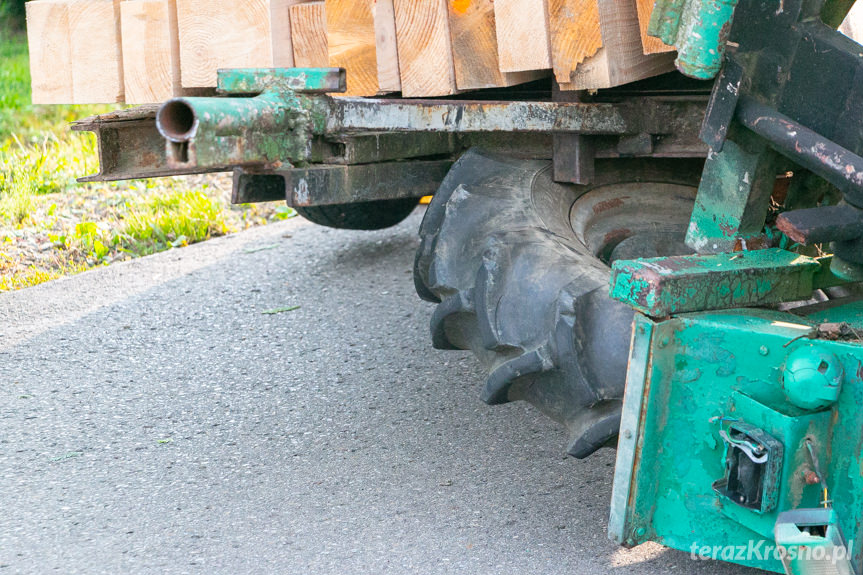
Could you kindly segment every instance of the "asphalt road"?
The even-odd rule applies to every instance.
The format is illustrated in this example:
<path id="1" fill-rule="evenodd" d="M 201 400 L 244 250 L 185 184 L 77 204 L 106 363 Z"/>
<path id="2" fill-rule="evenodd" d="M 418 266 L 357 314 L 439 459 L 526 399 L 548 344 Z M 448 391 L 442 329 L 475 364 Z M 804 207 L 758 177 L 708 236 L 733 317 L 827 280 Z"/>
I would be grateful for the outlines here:
<path id="1" fill-rule="evenodd" d="M 625 551 L 608 542 L 605 533 L 614 455 L 607 449 L 584 462 L 565 457 L 563 431 L 524 404 L 488 408 L 478 397 L 482 375 L 470 354 L 432 350 L 426 326 L 433 307 L 415 297 L 410 276 L 420 212 L 395 229 L 372 233 L 327 230 L 295 220 L 96 271 L 0 297 L 0 573 L 284 573 L 301 574 L 420 573 L 594 574 L 607 573 L 755 573 L 649 545 Z M 300 309 L 269 316 L 261 312 L 293 306 Z"/>

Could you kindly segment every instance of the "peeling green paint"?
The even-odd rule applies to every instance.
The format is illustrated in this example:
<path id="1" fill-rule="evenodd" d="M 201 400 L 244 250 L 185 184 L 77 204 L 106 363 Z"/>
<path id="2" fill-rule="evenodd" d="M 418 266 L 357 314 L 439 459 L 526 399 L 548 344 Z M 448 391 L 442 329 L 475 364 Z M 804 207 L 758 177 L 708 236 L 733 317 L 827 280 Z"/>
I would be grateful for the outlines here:
<path id="1" fill-rule="evenodd" d="M 663 317 L 686 312 L 760 306 L 783 302 L 809 299 L 815 289 L 841 283 L 840 279 L 829 274 L 829 260 L 812 258 L 781 249 L 776 248 L 724 254 L 684 256 L 618 261 L 613 263 L 610 296 L 652 317 Z"/>
<path id="2" fill-rule="evenodd" d="M 621 441 L 638 449 L 618 449 L 610 525 L 611 538 L 628 545 L 652 541 L 687 552 L 706 546 L 773 546 L 775 521 L 781 511 L 821 506 L 821 487 L 806 479 L 813 466 L 805 444 L 807 439 L 814 443 L 838 522 L 853 551 L 855 566 L 863 564 L 863 411 L 863 346 L 858 342 L 815 339 L 823 312 L 811 319 L 766 309 L 694 313 L 656 322 L 637 314 L 631 364 L 643 367 L 628 379 L 621 426 Z M 775 503 L 766 512 L 743 507 L 714 491 L 714 482 L 724 477 L 726 444 L 718 431 L 729 424 L 722 417 L 754 426 L 780 442 L 783 448 L 776 481 Z M 813 346 L 840 359 L 845 375 L 837 402 L 823 409 L 804 410 L 790 402 L 783 391 L 783 373 L 787 356 L 802 353 Z M 771 571 L 784 572 L 780 562 L 772 555 L 765 557 L 722 556 L 718 558 Z M 858 302 L 830 310 L 829 320 L 847 319 L 859 325 L 863 304 Z"/>
<path id="3" fill-rule="evenodd" d="M 311 158 L 311 140 L 314 127 L 305 96 L 275 88 L 254 97 L 181 98 L 173 101 L 187 106 L 194 114 L 196 124 L 187 138 L 187 148 L 177 152 L 175 142 L 167 141 L 169 163 L 175 166 L 192 166 L 196 168 L 211 168 L 223 166 L 252 165 L 305 162 Z"/>
<path id="4" fill-rule="evenodd" d="M 200 169 L 229 168 L 235 166 L 262 166 L 303 165 L 312 159 L 312 136 L 324 132 L 330 112 L 328 99 L 314 95 L 344 90 L 345 75 L 343 69 L 227 69 L 218 71 L 218 92 L 233 97 L 189 97 L 170 100 L 160 109 L 157 119 L 159 130 L 166 138 L 168 162 L 173 168 Z"/>
<path id="5" fill-rule="evenodd" d="M 733 126 L 720 153 L 709 152 L 691 218 L 686 240 L 687 245 L 699 253 L 712 253 L 732 251 L 739 245 L 758 239 L 762 234 L 776 178 L 778 155 L 768 147 L 765 142 L 753 134 Z"/>
<path id="6" fill-rule="evenodd" d="M 346 74 L 344 69 L 336 68 L 243 68 L 241 69 L 222 69 L 218 70 L 217 89 L 222 94 L 259 94 L 272 88 L 277 87 L 284 91 L 290 91 L 308 93 L 319 93 L 342 92 L 346 91 Z"/>
<path id="7" fill-rule="evenodd" d="M 648 35 L 659 37 L 666 44 L 674 46 L 678 49 L 677 67 L 683 74 L 700 79 L 711 79 L 717 74 L 721 66 L 737 0 L 658 0 L 649 22 Z"/>

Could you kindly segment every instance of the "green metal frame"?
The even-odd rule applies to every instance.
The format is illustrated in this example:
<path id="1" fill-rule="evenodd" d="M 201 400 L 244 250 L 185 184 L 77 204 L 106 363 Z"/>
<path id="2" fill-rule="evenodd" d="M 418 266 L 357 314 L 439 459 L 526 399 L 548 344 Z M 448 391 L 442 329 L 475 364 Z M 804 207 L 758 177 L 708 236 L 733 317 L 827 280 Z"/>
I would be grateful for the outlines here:
<path id="1" fill-rule="evenodd" d="M 708 255 L 678 256 L 613 262 L 610 295 L 651 317 L 664 317 L 687 312 L 763 306 L 785 302 L 808 300 L 815 290 L 841 285 L 847 282 L 831 273 L 831 257 L 814 258 L 777 248 Z"/>
<path id="2" fill-rule="evenodd" d="M 609 531 L 612 539 L 629 546 L 651 541 L 688 552 L 701 553 L 704 547 L 723 546 L 718 559 L 783 573 L 783 566 L 774 554 L 766 558 L 738 556 L 737 550 L 753 546 L 763 549 L 775 546 L 774 527 L 782 510 L 821 507 L 823 498 L 821 486 L 811 480 L 814 466 L 805 440 L 812 442 L 832 498 L 832 506 L 846 540 L 852 543 L 854 563 L 859 565 L 863 559 L 863 409 L 863 347 L 859 342 L 818 339 L 818 325 L 824 318 L 853 320 L 852 328 L 863 330 L 863 303 L 858 302 L 805 317 L 765 310 L 737 310 L 688 314 L 658 322 L 637 314 L 617 458 Z M 776 506 L 765 512 L 745 508 L 715 492 L 712 484 L 723 477 L 726 445 L 719 433 L 729 420 L 751 424 L 780 441 L 784 448 L 777 484 Z M 819 410 L 804 410 L 790 401 L 783 383 L 789 357 L 832 355 L 843 376 L 837 402 Z"/>

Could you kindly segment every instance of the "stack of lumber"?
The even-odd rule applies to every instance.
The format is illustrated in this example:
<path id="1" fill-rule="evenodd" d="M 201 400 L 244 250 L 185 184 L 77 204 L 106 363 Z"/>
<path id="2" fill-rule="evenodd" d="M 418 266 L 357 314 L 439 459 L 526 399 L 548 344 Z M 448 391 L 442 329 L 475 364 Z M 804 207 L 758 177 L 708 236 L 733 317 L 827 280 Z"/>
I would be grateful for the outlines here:
<path id="1" fill-rule="evenodd" d="M 268 67 L 345 67 L 348 72 L 348 96 L 370 96 L 398 92 L 407 97 L 445 96 L 476 89 L 512 86 L 552 74 L 563 90 L 600 89 L 671 71 L 674 57 L 662 44 L 641 34 L 653 0 L 80 0 L 31 0 L 27 5 L 34 104 L 152 103 L 214 87 L 219 68 Z"/>

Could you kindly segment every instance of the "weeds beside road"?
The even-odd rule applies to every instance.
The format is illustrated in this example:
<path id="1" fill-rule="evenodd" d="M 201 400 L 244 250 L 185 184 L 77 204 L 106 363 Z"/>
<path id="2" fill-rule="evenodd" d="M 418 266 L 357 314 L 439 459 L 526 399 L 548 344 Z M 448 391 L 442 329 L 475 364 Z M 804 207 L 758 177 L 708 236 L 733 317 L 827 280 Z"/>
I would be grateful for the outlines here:
<path id="1" fill-rule="evenodd" d="M 112 109 L 107 106 L 31 106 L 30 83 L 26 37 L 0 22 L 0 291 L 22 288 L 94 267 L 185 245 L 294 215 L 283 203 L 230 206 L 230 178 L 224 175 L 174 178 L 113 183 L 77 184 L 76 178 L 98 172 L 95 138 L 89 133 L 70 133 L 69 122 Z"/>

